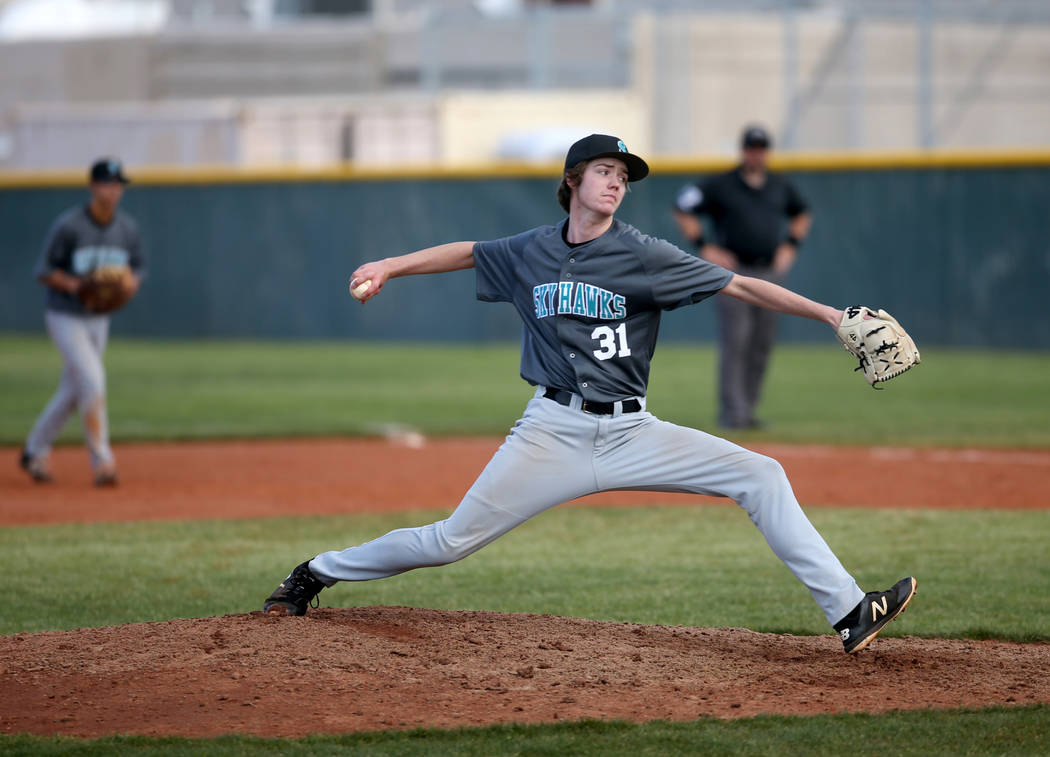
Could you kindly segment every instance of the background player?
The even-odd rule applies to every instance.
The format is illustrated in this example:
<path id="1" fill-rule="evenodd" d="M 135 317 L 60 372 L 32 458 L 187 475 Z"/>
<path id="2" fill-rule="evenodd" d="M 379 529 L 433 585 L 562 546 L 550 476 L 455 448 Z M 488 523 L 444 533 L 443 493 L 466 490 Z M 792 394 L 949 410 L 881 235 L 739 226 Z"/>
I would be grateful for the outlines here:
<path id="1" fill-rule="evenodd" d="M 782 283 L 796 260 L 798 250 L 812 223 L 805 202 L 791 181 L 768 170 L 768 152 L 773 143 L 765 129 L 751 125 L 741 135 L 741 163 L 732 170 L 680 190 L 672 213 L 683 235 L 696 246 L 702 258 L 742 275 Z M 776 312 L 738 298 L 726 297 L 716 301 L 719 318 L 719 424 L 726 428 L 758 429 L 762 425 L 755 415 L 762 384 L 776 335 Z M 701 215 L 710 217 L 715 228 L 709 238 L 704 236 Z"/>
<path id="2" fill-rule="evenodd" d="M 512 302 L 524 323 L 521 376 L 538 388 L 522 416 L 449 519 L 420 527 L 399 529 L 362 545 L 324 553 L 296 567 L 264 603 L 264 612 L 303 615 L 318 592 L 338 582 L 378 579 L 421 567 L 442 565 L 462 559 L 532 517 L 560 503 L 602 490 L 630 489 L 688 492 L 731 497 L 746 511 L 774 551 L 807 588 L 842 638 L 846 651 L 858 651 L 911 600 L 916 580 L 907 577 L 886 592 L 863 593 L 804 515 L 779 463 L 714 436 L 659 420 L 645 410 L 648 377 L 661 311 L 694 303 L 718 293 L 753 304 L 838 325 L 843 313 L 765 281 L 737 275 L 613 219 L 630 182 L 646 178 L 648 166 L 616 137 L 593 134 L 570 147 L 557 199 L 570 216 L 560 223 L 489 242 L 454 242 L 362 265 L 354 272 L 350 287 L 364 301 L 378 294 L 390 278 L 475 268 L 479 300 Z"/>
<path id="3" fill-rule="evenodd" d="M 52 480 L 49 459 L 52 444 L 72 414 L 79 410 L 96 486 L 113 486 L 118 482 L 115 460 L 109 443 L 105 377 L 103 357 L 108 337 L 110 316 L 88 312 L 77 295 L 84 276 L 103 266 L 128 266 L 131 270 L 132 295 L 137 292 L 143 273 L 144 262 L 137 225 L 131 217 L 119 209 L 125 186 L 129 182 L 119 161 L 104 157 L 90 167 L 89 202 L 64 212 L 52 225 L 36 268 L 37 278 L 47 287 L 45 321 L 49 334 L 62 355 L 63 369 L 58 389 L 38 418 L 27 439 L 19 463 L 35 481 L 44 483 Z"/>

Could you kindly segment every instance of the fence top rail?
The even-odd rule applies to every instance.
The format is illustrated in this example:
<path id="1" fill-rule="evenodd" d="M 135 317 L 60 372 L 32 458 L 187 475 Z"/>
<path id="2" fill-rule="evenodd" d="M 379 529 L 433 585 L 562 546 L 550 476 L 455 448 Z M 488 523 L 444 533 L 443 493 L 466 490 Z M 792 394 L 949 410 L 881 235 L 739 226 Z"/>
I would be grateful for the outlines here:
<path id="1" fill-rule="evenodd" d="M 163 166 L 128 167 L 134 185 L 187 185 L 316 182 L 437 180 L 466 180 L 509 177 L 558 179 L 561 165 L 553 162 L 534 163 L 501 162 L 452 166 L 422 165 L 362 167 L 347 163 L 318 167 L 283 165 L 252 167 L 218 166 L 173 167 Z M 784 171 L 830 171 L 965 168 L 1001 168 L 1050 166 L 1050 148 L 1019 150 L 947 150 L 880 152 L 780 152 L 771 159 L 771 168 Z M 86 183 L 83 170 L 0 170 L 0 189 L 80 187 Z M 660 157 L 649 161 L 655 174 L 704 173 L 727 169 L 735 164 L 736 158 L 723 156 Z"/>

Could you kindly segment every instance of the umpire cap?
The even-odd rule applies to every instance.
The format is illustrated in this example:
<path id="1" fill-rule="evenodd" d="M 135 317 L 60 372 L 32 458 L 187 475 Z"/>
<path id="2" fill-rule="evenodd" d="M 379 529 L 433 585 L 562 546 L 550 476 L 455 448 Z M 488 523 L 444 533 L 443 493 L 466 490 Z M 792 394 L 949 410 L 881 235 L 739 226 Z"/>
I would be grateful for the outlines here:
<path id="1" fill-rule="evenodd" d="M 90 169 L 90 181 L 102 183 L 113 182 L 118 182 L 124 184 L 130 183 L 130 181 L 124 173 L 122 165 L 119 160 L 112 158 L 101 158 L 93 163 Z"/>
<path id="2" fill-rule="evenodd" d="M 749 125 L 743 132 L 741 138 L 741 145 L 744 149 L 753 148 L 760 148 L 767 149 L 772 146 L 772 140 L 768 132 L 762 126 L 756 125 Z"/>
<path id="3" fill-rule="evenodd" d="M 649 168 L 646 162 L 640 157 L 629 152 L 624 142 L 616 136 L 597 134 L 592 134 L 577 141 L 569 148 L 566 158 L 564 167 L 566 171 L 582 161 L 588 161 L 602 157 L 613 157 L 621 160 L 626 164 L 628 171 L 628 181 L 633 182 L 642 180 L 649 174 Z"/>

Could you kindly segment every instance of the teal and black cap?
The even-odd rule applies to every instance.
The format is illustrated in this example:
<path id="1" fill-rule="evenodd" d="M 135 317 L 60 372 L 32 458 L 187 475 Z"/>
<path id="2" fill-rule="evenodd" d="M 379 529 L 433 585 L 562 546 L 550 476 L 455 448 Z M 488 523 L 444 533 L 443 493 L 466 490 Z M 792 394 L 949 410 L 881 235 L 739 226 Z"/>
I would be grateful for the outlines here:
<path id="1" fill-rule="evenodd" d="M 124 173 L 122 165 L 120 161 L 113 158 L 103 158 L 94 162 L 90 169 L 90 181 L 102 183 L 113 182 L 119 182 L 123 184 L 127 184 L 131 182 Z"/>
<path id="2" fill-rule="evenodd" d="M 602 157 L 614 157 L 620 159 L 626 164 L 628 171 L 628 181 L 635 182 L 643 179 L 649 174 L 649 168 L 646 162 L 640 157 L 629 152 L 624 142 L 616 136 L 593 134 L 577 141 L 569 148 L 565 163 L 565 171 L 582 161 L 588 161 Z"/>

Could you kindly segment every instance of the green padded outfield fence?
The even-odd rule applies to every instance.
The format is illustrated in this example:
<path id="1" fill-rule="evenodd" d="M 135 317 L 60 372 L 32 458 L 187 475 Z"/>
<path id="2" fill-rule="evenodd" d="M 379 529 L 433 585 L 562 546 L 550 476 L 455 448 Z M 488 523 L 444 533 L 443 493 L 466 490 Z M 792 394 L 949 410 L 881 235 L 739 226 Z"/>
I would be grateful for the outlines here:
<path id="1" fill-rule="evenodd" d="M 364 308 L 347 296 L 347 275 L 361 262 L 456 239 L 491 239 L 562 218 L 554 198 L 558 165 L 465 170 L 365 172 L 339 168 L 315 172 L 135 171 L 123 206 L 140 221 L 151 273 L 140 297 L 115 319 L 113 334 L 146 337 L 204 337 L 476 341 L 517 339 L 520 327 L 509 305 L 477 303 L 470 271 L 401 281 Z M 779 166 L 794 179 L 810 203 L 816 221 L 788 285 L 816 299 L 841 306 L 857 302 L 885 308 L 903 321 L 920 344 L 1050 349 L 1050 312 L 1044 305 L 1050 293 L 1050 153 L 1007 154 L 783 157 Z M 87 197 L 81 175 L 0 175 L 0 221 L 8 231 L 0 253 L 0 332 L 42 332 L 42 288 L 33 281 L 32 270 L 49 225 L 59 212 Z M 730 165 L 724 162 L 654 162 L 652 177 L 633 187 L 618 216 L 649 233 L 683 244 L 669 213 L 672 201 L 682 184 Z M 664 340 L 712 340 L 714 308 L 703 304 L 667 314 L 661 331 Z M 781 338 L 798 342 L 829 338 L 822 325 L 784 318 Z"/>

